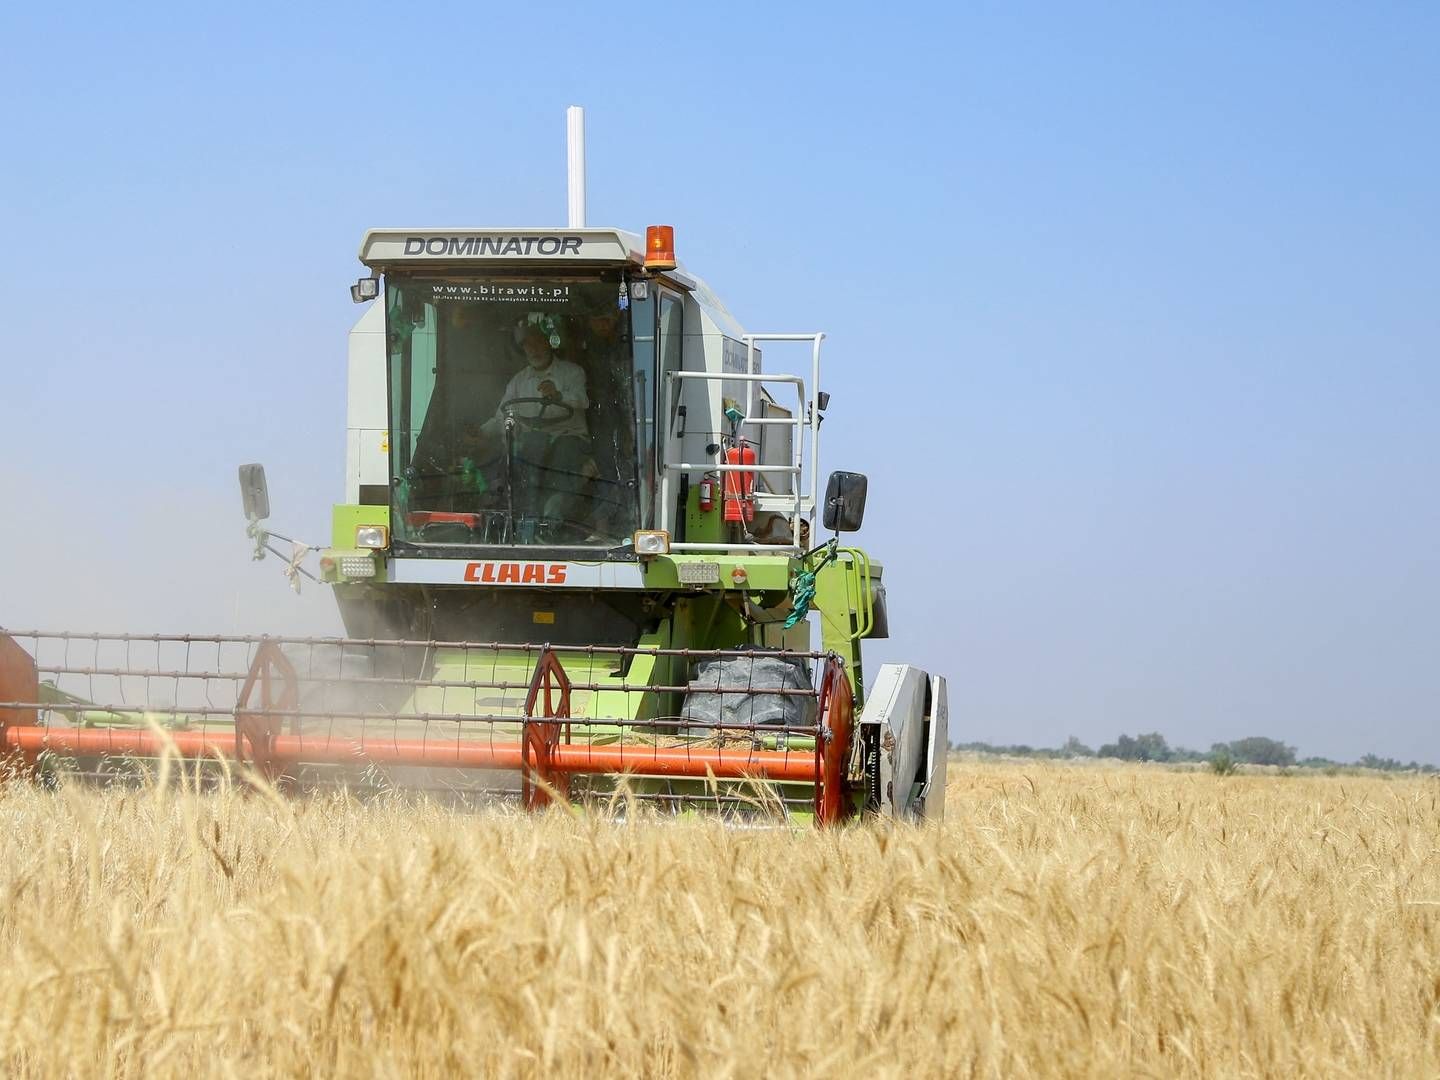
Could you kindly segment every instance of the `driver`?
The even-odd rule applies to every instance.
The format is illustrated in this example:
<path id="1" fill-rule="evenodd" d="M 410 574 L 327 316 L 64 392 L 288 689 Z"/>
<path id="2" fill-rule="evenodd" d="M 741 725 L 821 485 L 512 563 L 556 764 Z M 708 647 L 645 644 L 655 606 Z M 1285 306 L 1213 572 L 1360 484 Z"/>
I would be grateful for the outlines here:
<path id="1" fill-rule="evenodd" d="M 571 361 L 554 358 L 549 340 L 539 326 L 531 325 L 526 331 L 522 342 L 527 364 L 508 381 L 495 419 L 503 421 L 507 408 L 506 403 L 516 399 L 542 399 L 569 407 L 569 416 L 565 408 L 546 407 L 538 400 L 509 406 L 508 410 L 521 420 L 541 421 L 547 434 L 555 437 L 576 436 L 582 439 L 588 435 L 585 413 L 589 403 L 583 369 Z"/>
<path id="2" fill-rule="evenodd" d="M 522 517 L 533 517 L 556 524 L 577 525 L 587 476 L 584 472 L 590 450 L 585 411 L 589 405 L 584 371 L 576 363 L 554 357 L 550 341 L 538 325 L 527 328 L 522 342 L 527 364 L 509 380 L 495 417 L 502 425 L 507 414 L 514 416 L 519 428 L 516 444 L 515 508 Z"/>

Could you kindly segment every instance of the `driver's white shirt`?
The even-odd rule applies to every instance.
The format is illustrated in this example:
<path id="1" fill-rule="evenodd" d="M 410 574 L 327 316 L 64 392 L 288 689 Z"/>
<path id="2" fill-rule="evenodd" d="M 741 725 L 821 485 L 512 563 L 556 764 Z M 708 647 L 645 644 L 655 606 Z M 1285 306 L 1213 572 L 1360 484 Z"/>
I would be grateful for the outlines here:
<path id="1" fill-rule="evenodd" d="M 529 403 L 512 406 L 514 415 L 521 418 L 541 418 L 546 421 L 557 417 L 554 423 L 545 423 L 541 429 L 550 434 L 586 436 L 588 432 L 584 413 L 588 405 L 584 371 L 576 364 L 562 359 L 553 359 L 546 368 L 538 370 L 528 363 L 511 378 L 505 389 L 501 403 L 517 398 L 542 398 L 541 383 L 551 382 L 564 403 L 572 407 L 574 413 L 562 420 L 558 419 L 565 410 L 552 406 L 541 413 L 542 406 L 538 403 Z M 503 420 L 504 411 L 497 407 L 496 418 Z"/>

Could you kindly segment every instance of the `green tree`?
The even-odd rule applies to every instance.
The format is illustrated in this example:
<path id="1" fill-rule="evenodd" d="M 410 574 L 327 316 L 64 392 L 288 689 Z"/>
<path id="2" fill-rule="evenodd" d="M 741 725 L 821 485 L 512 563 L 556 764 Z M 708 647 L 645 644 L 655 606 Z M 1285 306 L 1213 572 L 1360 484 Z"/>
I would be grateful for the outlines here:
<path id="1" fill-rule="evenodd" d="M 1296 761 L 1296 749 L 1276 740 L 1259 736 L 1243 738 L 1226 744 L 1217 744 L 1216 751 L 1222 748 L 1239 763 L 1286 767 L 1294 765 Z"/>
<path id="2" fill-rule="evenodd" d="M 1165 762 L 1172 760 L 1172 752 L 1163 735 L 1154 732 L 1144 733 L 1134 737 L 1124 734 L 1120 735 L 1116 743 L 1103 745 L 1098 752 L 1101 757 L 1112 757 L 1124 760 Z"/>
<path id="3" fill-rule="evenodd" d="M 1384 771 L 1399 771 L 1404 767 L 1398 760 L 1391 758 L 1383 758 L 1371 753 L 1367 753 L 1356 763 L 1362 767 Z"/>

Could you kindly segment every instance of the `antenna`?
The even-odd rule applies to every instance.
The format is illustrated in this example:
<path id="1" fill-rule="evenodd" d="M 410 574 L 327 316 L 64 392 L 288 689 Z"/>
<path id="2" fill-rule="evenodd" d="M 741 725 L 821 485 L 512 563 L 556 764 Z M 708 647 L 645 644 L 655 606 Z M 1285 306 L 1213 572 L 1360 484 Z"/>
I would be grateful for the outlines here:
<path id="1" fill-rule="evenodd" d="M 584 228 L 586 214 L 584 109 L 580 105 L 567 107 L 568 195 L 568 228 Z"/>

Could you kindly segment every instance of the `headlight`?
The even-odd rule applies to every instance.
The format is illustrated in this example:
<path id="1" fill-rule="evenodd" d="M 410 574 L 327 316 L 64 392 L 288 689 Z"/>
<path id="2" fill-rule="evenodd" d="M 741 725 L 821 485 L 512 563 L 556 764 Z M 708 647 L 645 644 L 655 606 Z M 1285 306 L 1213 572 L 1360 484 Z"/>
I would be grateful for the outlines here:
<path id="1" fill-rule="evenodd" d="M 375 577 L 377 572 L 373 556 L 345 556 L 340 559 L 340 572 L 342 576 L 349 578 Z"/>
<path id="2" fill-rule="evenodd" d="M 355 535 L 355 547 L 360 548 L 382 550 L 388 546 L 388 527 L 370 525 L 357 527 Z"/>
<path id="3" fill-rule="evenodd" d="M 669 553 L 670 547 L 670 536 L 668 532 L 663 530 L 641 530 L 634 533 L 633 538 L 633 547 L 637 554 L 643 557 L 664 555 Z"/>

